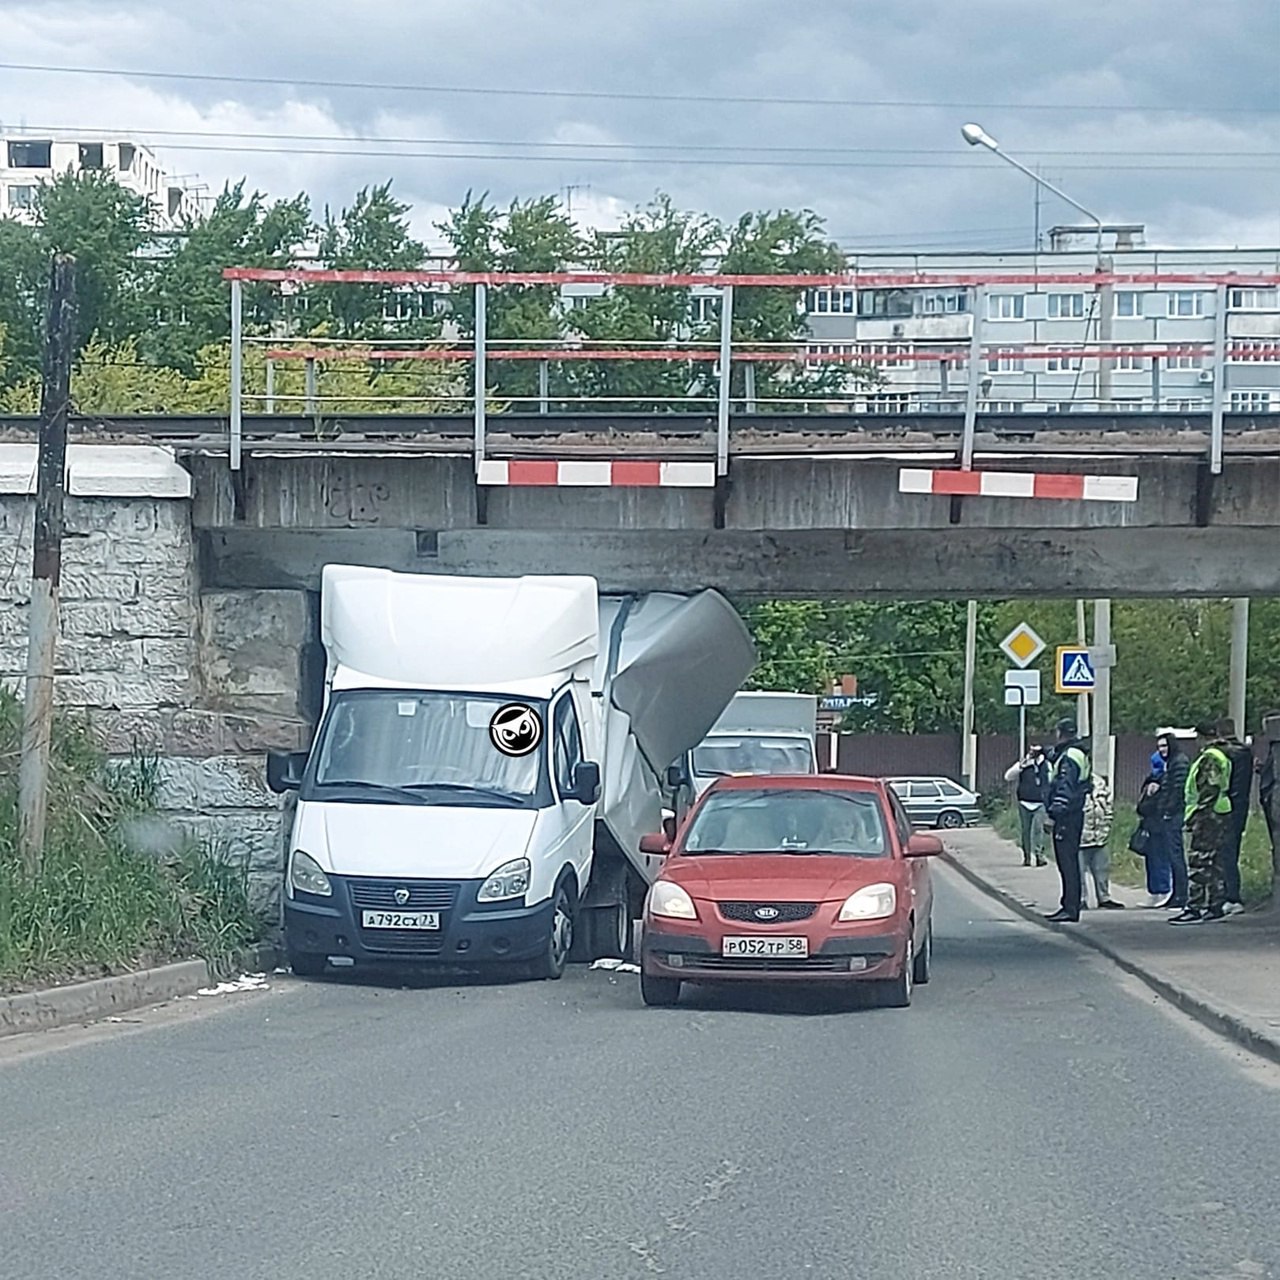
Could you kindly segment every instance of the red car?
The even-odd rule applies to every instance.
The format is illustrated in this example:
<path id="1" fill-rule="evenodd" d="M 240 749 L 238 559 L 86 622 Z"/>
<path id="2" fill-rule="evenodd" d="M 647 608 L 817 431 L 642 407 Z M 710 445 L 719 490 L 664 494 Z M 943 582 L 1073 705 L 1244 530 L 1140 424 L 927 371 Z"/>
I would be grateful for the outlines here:
<path id="1" fill-rule="evenodd" d="M 641 993 L 646 1005 L 674 1006 L 684 983 L 805 981 L 868 984 L 885 1006 L 908 1007 L 914 984 L 929 981 L 932 952 L 932 883 L 928 858 L 943 852 L 937 836 L 914 832 L 898 797 L 881 779 L 837 775 L 778 775 L 718 778 L 691 810 L 672 844 L 665 835 L 645 836 L 640 850 L 668 857 L 645 900 L 641 940 Z"/>

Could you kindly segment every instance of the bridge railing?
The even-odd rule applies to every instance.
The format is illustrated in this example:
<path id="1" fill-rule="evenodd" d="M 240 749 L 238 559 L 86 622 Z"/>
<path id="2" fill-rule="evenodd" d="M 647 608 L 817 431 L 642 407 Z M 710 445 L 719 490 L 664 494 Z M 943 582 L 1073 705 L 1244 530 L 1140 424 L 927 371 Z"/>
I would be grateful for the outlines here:
<path id="1" fill-rule="evenodd" d="M 334 372 L 355 363 L 400 386 L 378 399 L 373 412 L 466 412 L 472 419 L 476 477 L 484 475 L 492 421 L 504 412 L 574 415 L 619 412 L 715 417 L 715 475 L 726 475 L 734 414 L 962 414 L 960 466 L 971 470 L 978 419 L 988 414 L 1207 412 L 1210 468 L 1221 471 L 1227 405 L 1254 413 L 1280 410 L 1280 275 L 1046 273 L 967 275 L 904 273 L 821 276 L 624 275 L 605 273 L 501 273 L 230 269 L 232 352 L 229 451 L 232 468 L 240 468 L 245 408 L 274 413 L 283 408 L 321 418 L 367 399 Z M 352 339 L 245 334 L 243 286 L 249 282 L 295 288 L 341 284 L 469 295 L 469 331 L 446 319 L 440 337 Z M 718 316 L 669 340 L 595 340 L 576 330 L 571 308 L 556 338 L 516 338 L 488 333 L 490 289 L 521 285 L 683 289 L 693 297 L 718 299 Z M 810 333 L 801 338 L 763 343 L 734 331 L 734 290 L 765 288 L 804 291 Z M 962 289 L 965 308 L 942 315 L 914 306 L 920 298 L 958 296 Z M 261 391 L 246 386 L 245 356 L 265 367 Z M 301 365 L 303 378 L 282 386 L 279 373 Z"/>

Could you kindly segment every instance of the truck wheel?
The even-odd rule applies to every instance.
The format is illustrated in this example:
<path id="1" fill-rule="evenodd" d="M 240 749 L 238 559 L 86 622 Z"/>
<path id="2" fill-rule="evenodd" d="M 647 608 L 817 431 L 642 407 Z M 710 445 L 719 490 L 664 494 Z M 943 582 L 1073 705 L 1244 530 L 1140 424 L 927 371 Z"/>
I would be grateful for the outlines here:
<path id="1" fill-rule="evenodd" d="M 628 904 L 619 904 L 612 906 L 592 909 L 587 917 L 588 921 L 590 960 L 605 959 L 620 959 L 625 961 L 630 959 L 632 940 L 632 921 Z"/>
<path id="2" fill-rule="evenodd" d="M 531 977 L 536 979 L 559 980 L 563 975 L 573 943 L 574 921 L 570 897 L 565 886 L 561 885 L 555 893 L 551 925 L 543 953 L 530 966 Z"/>
<path id="3" fill-rule="evenodd" d="M 295 976 L 304 977 L 319 977 L 324 975 L 326 969 L 327 961 L 324 955 L 312 953 L 289 952 L 287 956 L 289 966 Z"/>
<path id="4" fill-rule="evenodd" d="M 641 993 L 644 1004 L 651 1007 L 671 1007 L 677 1004 L 682 984 L 680 980 L 650 975 L 642 970 L 640 980 Z"/>

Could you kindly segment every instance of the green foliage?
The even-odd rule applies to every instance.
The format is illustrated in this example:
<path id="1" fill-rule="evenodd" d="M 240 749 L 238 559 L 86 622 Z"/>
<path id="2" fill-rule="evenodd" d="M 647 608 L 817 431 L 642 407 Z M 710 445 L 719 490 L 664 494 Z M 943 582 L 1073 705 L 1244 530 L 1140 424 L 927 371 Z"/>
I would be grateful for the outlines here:
<path id="1" fill-rule="evenodd" d="M 50 264 L 36 229 L 8 218 L 0 218 L 0 316 L 0 387 L 6 378 L 17 379 L 39 373 L 41 365 L 40 337 Z"/>
<path id="2" fill-rule="evenodd" d="M 62 717 L 55 722 L 48 835 L 42 871 L 34 882 L 20 873 L 16 847 L 16 779 L 21 710 L 12 693 L 0 689 L 0 990 L 199 955 L 220 963 L 260 937 L 263 922 L 251 910 L 245 869 L 218 859 L 152 825 L 158 763 L 141 754 L 113 770 L 102 755 L 86 720 Z"/>

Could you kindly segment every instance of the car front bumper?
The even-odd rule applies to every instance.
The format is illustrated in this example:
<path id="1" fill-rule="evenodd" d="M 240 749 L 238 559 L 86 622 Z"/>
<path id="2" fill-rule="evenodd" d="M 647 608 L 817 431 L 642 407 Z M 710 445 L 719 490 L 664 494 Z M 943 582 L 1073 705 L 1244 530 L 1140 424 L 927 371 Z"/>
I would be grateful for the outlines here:
<path id="1" fill-rule="evenodd" d="M 485 905 L 476 901 L 482 880 L 452 881 L 350 877 L 329 874 L 334 893 L 328 897 L 298 894 L 284 899 L 284 924 L 287 949 L 294 954 L 322 955 L 340 965 L 432 965 L 462 967 L 536 959 L 547 946 L 552 921 L 552 901 L 526 906 L 522 900 Z M 361 913 L 366 909 L 438 912 L 440 928 L 432 930 L 364 928 Z M 397 904 L 393 897 L 397 889 L 408 889 L 409 901 Z"/>

